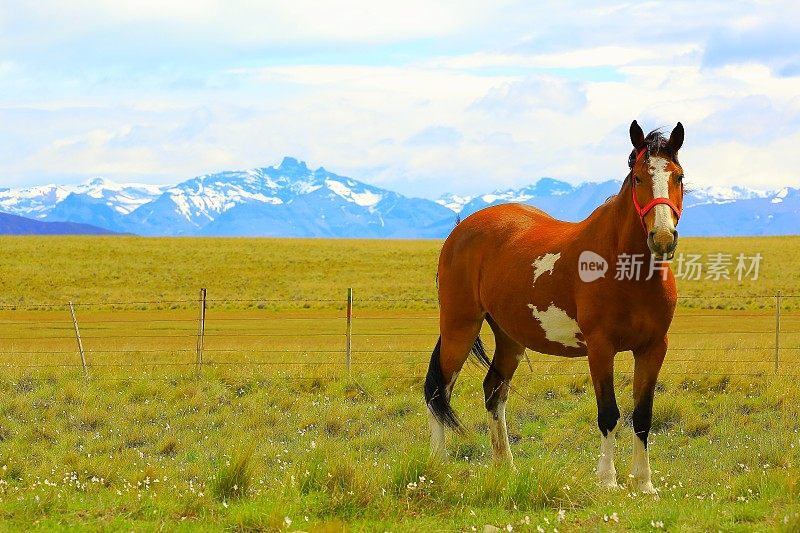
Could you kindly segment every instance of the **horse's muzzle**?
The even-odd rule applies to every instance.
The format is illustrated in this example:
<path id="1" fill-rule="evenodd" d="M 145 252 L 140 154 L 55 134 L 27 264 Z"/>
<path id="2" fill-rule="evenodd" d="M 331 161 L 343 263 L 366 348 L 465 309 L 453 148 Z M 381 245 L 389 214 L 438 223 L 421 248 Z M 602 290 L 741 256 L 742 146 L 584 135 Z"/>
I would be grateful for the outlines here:
<path id="1" fill-rule="evenodd" d="M 674 256 L 678 241 L 678 234 L 677 230 L 673 229 L 668 231 L 652 231 L 649 233 L 647 242 L 651 253 L 660 258 L 671 260 Z"/>

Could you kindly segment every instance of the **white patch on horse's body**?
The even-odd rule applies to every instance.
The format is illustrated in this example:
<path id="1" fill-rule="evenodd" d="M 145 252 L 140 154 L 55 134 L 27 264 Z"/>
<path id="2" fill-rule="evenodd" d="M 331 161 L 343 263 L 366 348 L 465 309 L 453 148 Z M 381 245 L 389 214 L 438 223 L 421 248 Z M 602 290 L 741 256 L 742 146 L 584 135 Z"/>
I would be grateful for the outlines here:
<path id="1" fill-rule="evenodd" d="M 634 434 L 633 453 L 631 476 L 633 480 L 635 490 L 647 494 L 657 494 L 657 490 L 653 487 L 651 479 L 651 472 L 649 462 L 649 454 L 647 449 L 641 439 Z"/>
<path id="2" fill-rule="evenodd" d="M 559 253 L 547 253 L 536 259 L 532 264 L 534 270 L 533 279 L 534 284 L 539 277 L 546 272 L 553 273 L 554 268 L 556 261 L 560 258 L 561 254 Z"/>
<path id="3" fill-rule="evenodd" d="M 616 426 L 608 432 L 606 436 L 601 436 L 600 456 L 597 469 L 597 474 L 602 486 L 606 488 L 618 488 L 617 475 L 614 463 L 615 439 L 616 433 L 622 421 L 618 421 Z"/>
<path id="4" fill-rule="evenodd" d="M 652 177 L 653 193 L 653 198 L 665 198 L 669 199 L 669 182 L 671 175 L 667 168 L 669 163 L 667 159 L 660 157 L 652 157 L 649 161 L 649 169 Z M 659 204 L 654 207 L 655 219 L 653 229 L 656 231 L 674 231 L 675 227 L 672 215 L 672 209 L 668 206 L 663 204 Z"/>
<path id="5" fill-rule="evenodd" d="M 493 452 L 493 460 L 497 463 L 504 463 L 513 464 L 513 458 L 510 449 L 505 414 L 506 401 L 498 401 L 494 412 L 489 412 L 489 423 L 490 435 Z"/>
<path id="6" fill-rule="evenodd" d="M 572 347 L 577 348 L 585 346 L 585 342 L 577 337 L 582 333 L 576 321 L 569 316 L 566 312 L 551 303 L 547 309 L 542 311 L 532 304 L 527 305 L 532 311 L 533 317 L 539 321 L 547 340 L 561 344 L 567 347 Z"/>

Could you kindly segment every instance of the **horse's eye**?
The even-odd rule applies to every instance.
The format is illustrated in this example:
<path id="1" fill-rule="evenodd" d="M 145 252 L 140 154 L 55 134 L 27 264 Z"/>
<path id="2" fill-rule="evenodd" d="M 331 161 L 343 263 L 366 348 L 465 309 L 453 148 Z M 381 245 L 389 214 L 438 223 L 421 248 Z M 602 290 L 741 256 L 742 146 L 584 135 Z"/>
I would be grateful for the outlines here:
<path id="1" fill-rule="evenodd" d="M 640 184 L 642 181 L 638 176 L 634 175 L 634 177 L 636 184 Z"/>
<path id="2" fill-rule="evenodd" d="M 678 183 L 682 183 L 684 178 L 684 175 L 682 174 L 678 176 L 677 176 L 676 180 Z"/>

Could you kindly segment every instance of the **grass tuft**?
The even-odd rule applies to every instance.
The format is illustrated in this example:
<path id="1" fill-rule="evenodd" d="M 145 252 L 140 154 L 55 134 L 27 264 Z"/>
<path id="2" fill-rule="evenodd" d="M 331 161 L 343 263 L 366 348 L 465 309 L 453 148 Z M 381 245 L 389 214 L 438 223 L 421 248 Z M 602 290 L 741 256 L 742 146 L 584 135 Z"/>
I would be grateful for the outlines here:
<path id="1" fill-rule="evenodd" d="M 168 436 L 162 440 L 158 447 L 159 454 L 163 456 L 174 456 L 176 453 L 178 445 L 177 439 L 173 436 Z"/>
<path id="2" fill-rule="evenodd" d="M 238 500 L 246 496 L 251 486 L 253 475 L 251 463 L 254 448 L 251 447 L 244 452 L 238 455 L 219 469 L 213 483 L 212 490 L 216 499 L 223 502 Z"/>
<path id="3" fill-rule="evenodd" d="M 684 406 L 682 402 L 676 401 L 673 397 L 665 396 L 660 398 L 654 403 L 652 420 L 651 431 L 655 433 L 660 433 L 668 430 L 681 422 L 684 418 Z"/>

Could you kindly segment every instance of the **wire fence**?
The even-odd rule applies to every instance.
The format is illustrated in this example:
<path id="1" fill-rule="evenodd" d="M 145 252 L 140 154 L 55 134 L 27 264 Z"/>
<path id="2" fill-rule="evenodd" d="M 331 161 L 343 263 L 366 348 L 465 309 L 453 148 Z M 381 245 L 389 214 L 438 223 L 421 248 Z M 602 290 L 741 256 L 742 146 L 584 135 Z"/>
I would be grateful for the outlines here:
<path id="1" fill-rule="evenodd" d="M 48 378 L 71 372 L 95 379 L 157 379 L 169 376 L 241 371 L 298 380 L 370 375 L 419 381 L 423 378 L 438 334 L 438 314 L 429 310 L 396 310 L 376 308 L 375 302 L 386 303 L 385 299 L 354 300 L 352 290 L 348 289 L 343 311 L 328 309 L 294 310 L 277 312 L 259 308 L 229 309 L 224 306 L 233 302 L 263 302 L 271 300 L 212 300 L 202 289 L 198 298 L 172 301 L 80 302 L 0 306 L 0 369 L 8 377 Z M 670 348 L 661 374 L 695 376 L 800 375 L 800 315 L 784 303 L 799 296 L 778 294 L 746 297 L 763 299 L 759 309 L 742 311 L 678 308 L 670 330 Z M 518 371 L 540 376 L 589 375 L 586 358 L 559 358 L 528 351 Z M 632 357 L 624 352 L 615 359 L 618 373 L 632 373 Z M 491 353 L 493 342 L 492 334 L 486 327 L 481 336 Z M 193 303 L 194 309 L 185 306 L 163 309 L 163 305 Z M 311 304 L 332 300 L 308 300 Z"/>

